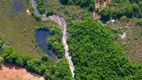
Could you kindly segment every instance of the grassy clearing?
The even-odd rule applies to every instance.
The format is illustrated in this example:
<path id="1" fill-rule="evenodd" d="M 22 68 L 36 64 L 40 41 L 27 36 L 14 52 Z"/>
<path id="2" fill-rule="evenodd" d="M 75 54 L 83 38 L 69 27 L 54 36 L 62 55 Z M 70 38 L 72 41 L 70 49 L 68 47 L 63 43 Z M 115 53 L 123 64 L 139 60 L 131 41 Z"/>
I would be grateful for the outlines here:
<path id="1" fill-rule="evenodd" d="M 40 25 L 38 24 L 40 23 L 36 22 L 34 18 L 31 17 L 33 16 L 28 16 L 26 13 L 26 9 L 21 12 L 22 13 L 16 16 L 13 15 L 12 2 L 14 0 L 9 0 L 7 1 L 3 0 L 1 1 L 0 2 L 0 38 L 4 40 L 6 44 L 18 51 L 20 53 L 24 55 L 26 55 L 24 54 L 30 55 L 34 57 L 41 58 L 39 57 L 43 54 L 42 53 L 38 48 L 36 48 L 34 40 L 34 34 L 36 26 Z M 24 0 L 23 1 L 25 5 L 26 3 L 26 1 Z M 25 6 L 27 8 L 26 4 Z"/>
<path id="2" fill-rule="evenodd" d="M 4 1 L 4 0 L 0 2 L 0 39 L 4 40 L 7 45 L 13 48 L 20 53 L 26 55 L 24 54 L 29 55 L 39 58 L 43 55 L 40 49 L 36 46 L 34 34 L 35 34 L 35 29 L 38 29 L 36 28 L 42 24 L 40 23 L 38 23 L 32 16 L 28 16 L 26 13 L 26 9 L 28 9 L 28 6 L 26 4 L 26 0 L 22 0 L 25 5 L 25 9 L 19 15 L 15 16 L 14 15 L 13 11 L 12 6 L 13 1 L 12 0 Z M 88 12 L 86 12 L 82 9 L 80 7 L 72 6 L 65 6 L 61 4 L 58 0 L 48 0 L 48 2 L 46 4 L 46 12 L 51 11 L 52 11 L 56 14 L 63 16 L 66 20 L 68 24 L 72 19 L 77 20 L 83 19 Z M 45 24 L 52 25 L 55 23 L 49 22 Z"/>
<path id="3" fill-rule="evenodd" d="M 134 63 L 137 64 L 142 64 L 142 52 L 141 54 L 142 50 L 141 48 L 142 46 L 142 29 L 141 27 L 136 25 L 136 23 L 138 19 L 129 19 L 131 20 L 123 21 L 116 21 L 116 23 L 108 23 L 109 27 L 112 31 L 116 32 L 116 34 L 123 34 L 123 32 L 127 31 L 127 37 L 125 41 L 125 50 L 126 48 L 128 58 Z"/>
<path id="4" fill-rule="evenodd" d="M 127 54 L 130 60 L 132 60 L 134 63 L 138 64 L 142 64 L 142 28 L 140 26 L 132 25 L 131 26 L 129 30 L 127 42 L 126 46 L 127 52 Z M 136 20 L 131 20 L 131 24 L 133 21 L 135 24 Z"/>

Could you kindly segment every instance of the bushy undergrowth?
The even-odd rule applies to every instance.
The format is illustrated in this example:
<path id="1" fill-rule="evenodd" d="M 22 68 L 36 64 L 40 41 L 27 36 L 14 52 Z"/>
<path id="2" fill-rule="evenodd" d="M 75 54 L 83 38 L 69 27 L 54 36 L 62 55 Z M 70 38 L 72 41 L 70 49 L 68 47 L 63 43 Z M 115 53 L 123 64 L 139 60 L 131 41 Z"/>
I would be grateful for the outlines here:
<path id="1" fill-rule="evenodd" d="M 18 66 L 20 66 L 26 68 L 26 70 L 30 71 L 31 72 L 38 74 L 42 76 L 45 76 L 43 77 L 47 80 L 71 80 L 71 73 L 68 66 L 67 61 L 63 60 L 57 63 L 54 63 L 49 60 L 48 61 L 48 57 L 47 55 L 43 56 L 41 60 L 37 59 L 34 58 L 27 55 L 25 56 L 23 56 L 18 53 L 14 50 L 10 48 L 6 48 L 4 49 L 3 50 L 2 57 L 3 57 L 5 62 L 7 63 L 14 64 Z"/>

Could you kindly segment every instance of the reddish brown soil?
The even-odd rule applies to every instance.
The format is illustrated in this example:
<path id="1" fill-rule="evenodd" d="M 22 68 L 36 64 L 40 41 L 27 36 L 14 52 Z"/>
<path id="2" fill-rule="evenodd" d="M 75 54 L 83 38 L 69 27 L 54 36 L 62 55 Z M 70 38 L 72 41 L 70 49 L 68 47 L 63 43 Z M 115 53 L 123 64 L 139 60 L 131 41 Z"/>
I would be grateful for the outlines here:
<path id="1" fill-rule="evenodd" d="M 0 70 L 0 80 L 44 80 L 44 78 L 34 74 L 27 72 L 24 68 L 18 67 L 11 65 L 7 65 L 9 64 L 2 66 L 2 68 Z"/>
<path id="2" fill-rule="evenodd" d="M 103 0 L 101 3 L 101 0 L 95 0 L 95 7 L 96 9 L 108 7 L 106 6 L 111 3 L 111 0 Z M 95 20 L 99 20 L 101 18 L 99 14 L 95 12 L 93 12 L 93 19 Z"/>
<path id="3" fill-rule="evenodd" d="M 96 10 L 98 8 L 100 8 L 100 1 L 99 0 L 95 0 L 95 6 Z"/>
<path id="4" fill-rule="evenodd" d="M 98 8 L 104 8 L 108 5 L 106 4 L 110 4 L 111 2 L 111 0 L 103 0 L 101 4 L 101 0 L 95 0 L 95 6 L 96 10 Z"/>
<path id="5" fill-rule="evenodd" d="M 58 24 L 61 25 L 59 18 L 56 17 L 58 16 L 51 16 L 50 15 L 49 20 L 53 21 Z"/>

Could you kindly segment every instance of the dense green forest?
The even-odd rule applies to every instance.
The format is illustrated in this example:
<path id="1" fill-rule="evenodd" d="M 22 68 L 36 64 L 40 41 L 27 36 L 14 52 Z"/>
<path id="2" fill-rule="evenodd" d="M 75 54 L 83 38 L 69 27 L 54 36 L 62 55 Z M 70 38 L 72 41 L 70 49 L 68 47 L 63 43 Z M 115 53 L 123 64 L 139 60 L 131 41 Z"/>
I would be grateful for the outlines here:
<path id="1" fill-rule="evenodd" d="M 116 36 L 112 34 L 113 33 L 97 22 L 96 22 L 91 19 L 87 19 L 89 20 L 78 21 L 80 22 L 74 22 L 69 28 L 69 33 L 70 33 L 68 41 L 70 52 L 72 56 L 73 61 L 75 66 L 75 78 L 78 80 L 95 80 L 93 79 L 100 80 L 138 80 L 142 79 L 142 67 L 138 66 L 135 65 L 130 62 L 126 56 L 125 51 L 122 46 L 115 43 Z"/>
<path id="2" fill-rule="evenodd" d="M 73 5 L 80 6 L 80 7 L 88 9 L 89 11 L 93 11 L 95 9 L 94 6 L 95 6 L 94 2 L 95 4 L 94 0 L 60 0 L 61 3 L 67 5 Z"/>
<path id="3" fill-rule="evenodd" d="M 45 0 L 37 0 L 37 5 L 38 3 L 37 8 L 41 14 L 45 13 Z"/>
<path id="4" fill-rule="evenodd" d="M 123 17 L 130 18 L 134 17 L 141 18 L 142 18 L 142 0 L 112 0 L 111 4 L 105 8 L 104 8 L 97 10 L 96 11 L 101 15 L 101 19 L 104 20 L 109 20 L 111 18 L 116 19 L 125 18 Z"/>

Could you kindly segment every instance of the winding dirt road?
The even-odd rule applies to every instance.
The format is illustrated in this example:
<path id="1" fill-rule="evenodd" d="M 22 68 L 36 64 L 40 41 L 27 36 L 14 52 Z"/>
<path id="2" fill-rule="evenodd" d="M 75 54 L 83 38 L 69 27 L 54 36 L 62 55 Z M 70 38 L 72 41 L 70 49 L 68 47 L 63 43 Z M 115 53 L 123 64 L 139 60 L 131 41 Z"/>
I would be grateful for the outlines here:
<path id="1" fill-rule="evenodd" d="M 37 8 L 37 2 L 35 0 L 31 0 L 31 3 L 34 10 L 34 14 L 38 16 L 41 16 L 42 17 L 42 21 L 45 21 L 50 20 L 55 22 L 60 25 L 60 26 L 62 30 L 63 35 L 62 38 L 62 44 L 64 45 L 65 55 L 66 60 L 67 59 L 69 66 L 70 69 L 72 74 L 72 78 L 74 79 L 74 71 L 75 69 L 70 55 L 68 46 L 67 41 L 67 29 L 66 22 L 64 18 L 57 15 L 49 16 L 44 15 L 46 14 L 40 14 Z"/>
<path id="2" fill-rule="evenodd" d="M 66 23 L 63 17 L 61 17 L 60 21 L 61 19 L 61 24 L 63 25 L 61 25 L 63 29 L 62 33 L 63 32 L 62 42 L 64 46 L 65 52 L 65 56 L 69 64 L 70 69 L 72 73 L 72 77 L 74 78 L 74 69 L 75 71 L 73 63 L 71 59 L 71 56 L 70 55 L 68 46 L 67 41 L 67 32 Z"/>

